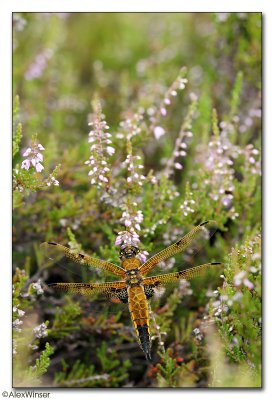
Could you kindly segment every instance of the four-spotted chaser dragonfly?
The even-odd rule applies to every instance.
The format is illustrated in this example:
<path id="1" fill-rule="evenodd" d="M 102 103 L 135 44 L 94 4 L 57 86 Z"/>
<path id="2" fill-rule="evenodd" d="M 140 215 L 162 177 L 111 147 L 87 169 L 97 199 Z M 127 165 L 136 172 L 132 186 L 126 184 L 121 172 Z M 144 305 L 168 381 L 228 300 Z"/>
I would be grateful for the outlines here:
<path id="1" fill-rule="evenodd" d="M 161 262 L 186 249 L 194 239 L 195 239 L 208 227 L 216 225 L 214 221 L 206 221 L 195 227 L 187 234 L 182 238 L 173 244 L 167 247 L 143 263 L 138 256 L 140 252 L 136 240 L 122 240 L 120 244 L 120 255 L 121 265 L 119 266 L 107 261 L 101 260 L 75 251 L 60 244 L 53 242 L 42 243 L 42 247 L 48 248 L 74 262 L 87 266 L 98 268 L 102 270 L 107 271 L 119 277 L 118 281 L 99 283 L 51 283 L 47 285 L 65 291 L 82 295 L 91 295 L 95 293 L 101 293 L 120 302 L 127 303 L 136 333 L 139 345 L 145 354 L 147 360 L 151 360 L 151 343 L 149 319 L 149 309 L 148 300 L 153 297 L 155 289 L 168 284 L 178 282 L 181 280 L 189 280 L 199 275 L 204 271 L 211 267 L 220 266 L 221 262 L 213 262 L 204 264 L 184 270 L 176 272 L 153 276 L 147 276 L 149 272 Z M 129 238 L 131 233 L 125 232 L 128 236 Z"/>

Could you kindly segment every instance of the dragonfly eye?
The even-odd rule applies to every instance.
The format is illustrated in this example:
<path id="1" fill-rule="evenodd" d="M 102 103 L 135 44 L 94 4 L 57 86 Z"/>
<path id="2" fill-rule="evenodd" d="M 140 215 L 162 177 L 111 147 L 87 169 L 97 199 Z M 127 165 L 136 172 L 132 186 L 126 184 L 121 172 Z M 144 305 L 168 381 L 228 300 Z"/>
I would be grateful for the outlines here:
<path id="1" fill-rule="evenodd" d="M 136 254 L 138 254 L 140 250 L 137 247 L 133 246 L 124 246 L 120 251 L 120 258 L 131 258 L 136 256 Z"/>

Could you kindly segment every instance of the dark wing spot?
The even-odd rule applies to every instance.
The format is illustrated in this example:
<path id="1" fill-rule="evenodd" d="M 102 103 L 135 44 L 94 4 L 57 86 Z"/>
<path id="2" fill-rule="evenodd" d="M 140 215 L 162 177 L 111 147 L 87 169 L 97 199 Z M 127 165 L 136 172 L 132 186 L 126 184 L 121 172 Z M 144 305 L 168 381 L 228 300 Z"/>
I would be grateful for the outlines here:
<path id="1" fill-rule="evenodd" d="M 156 287 L 160 285 L 160 281 L 156 281 L 155 283 L 154 281 L 153 287 Z"/>
<path id="2" fill-rule="evenodd" d="M 47 242 L 48 244 L 53 245 L 57 245 L 57 243 L 53 242 Z"/>
<path id="3" fill-rule="evenodd" d="M 85 257 L 86 256 L 80 253 L 78 255 L 82 258 L 83 258 Z"/>
<path id="4" fill-rule="evenodd" d="M 178 245 L 177 246 L 181 245 L 182 241 L 182 239 L 180 240 L 174 244 Z"/>
<path id="5" fill-rule="evenodd" d="M 223 263 L 219 262 L 212 262 L 211 265 L 221 265 Z"/>
<path id="6" fill-rule="evenodd" d="M 198 226 L 202 226 L 207 224 L 208 223 L 210 222 L 208 221 L 206 221 L 202 223 Z"/>

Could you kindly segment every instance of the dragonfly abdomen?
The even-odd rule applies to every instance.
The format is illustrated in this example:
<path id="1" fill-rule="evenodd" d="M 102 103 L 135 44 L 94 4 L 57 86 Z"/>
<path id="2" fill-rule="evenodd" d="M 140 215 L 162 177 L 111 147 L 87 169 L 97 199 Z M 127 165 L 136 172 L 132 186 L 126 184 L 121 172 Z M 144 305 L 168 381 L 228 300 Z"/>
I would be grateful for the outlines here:
<path id="1" fill-rule="evenodd" d="M 145 354 L 147 359 L 151 361 L 151 345 L 149 323 L 149 313 L 147 300 L 142 286 L 136 285 L 137 286 L 128 287 L 128 303 L 132 321 L 133 322 L 138 339 L 139 344 Z"/>

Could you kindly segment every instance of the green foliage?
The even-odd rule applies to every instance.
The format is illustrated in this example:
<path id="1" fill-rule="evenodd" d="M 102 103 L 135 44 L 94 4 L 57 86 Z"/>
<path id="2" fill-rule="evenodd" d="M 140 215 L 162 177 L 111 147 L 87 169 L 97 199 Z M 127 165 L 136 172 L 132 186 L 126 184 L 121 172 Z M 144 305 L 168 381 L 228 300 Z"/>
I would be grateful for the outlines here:
<path id="1" fill-rule="evenodd" d="M 54 382 L 55 385 L 59 387 L 99 387 L 105 384 L 106 381 L 108 381 L 109 377 L 107 374 L 97 375 L 94 373 L 95 369 L 95 366 L 91 364 L 92 365 L 87 366 L 83 364 L 79 359 L 73 365 L 71 370 L 65 361 L 62 361 L 62 371 L 56 372 Z"/>
<path id="2" fill-rule="evenodd" d="M 260 256 L 261 252 L 260 239 L 260 235 L 255 236 L 246 240 L 245 244 L 240 246 L 240 248 L 233 248 L 229 258 L 224 272 L 225 276 L 223 287 L 219 289 L 220 297 L 220 305 L 221 313 L 215 311 L 217 326 L 228 357 L 235 362 L 249 365 L 254 371 L 254 373 L 257 377 L 256 382 L 260 378 L 261 372 L 261 271 Z"/>
<path id="3" fill-rule="evenodd" d="M 45 346 L 45 350 L 43 350 L 39 358 L 35 360 L 35 365 L 34 367 L 30 367 L 29 372 L 29 373 L 34 384 L 37 379 L 39 383 L 39 378 L 46 373 L 48 368 L 50 364 L 50 356 L 54 353 L 54 349 L 50 346 L 48 342 L 47 342 Z"/>
<path id="4" fill-rule="evenodd" d="M 110 387 L 119 387 L 121 382 L 122 382 L 129 376 L 127 371 L 131 365 L 130 359 L 128 359 L 122 362 L 117 358 L 117 351 L 109 350 L 107 342 L 102 342 L 101 346 L 97 349 L 96 353 L 98 358 L 99 358 L 102 370 L 103 371 L 108 373 L 110 377 L 110 382 L 105 386 Z"/>
<path id="5" fill-rule="evenodd" d="M 177 380 L 180 373 L 182 369 L 182 367 L 178 367 L 178 366 L 175 359 L 171 357 L 168 353 L 165 353 L 164 357 L 163 358 L 163 364 L 158 364 L 159 372 L 157 375 L 157 379 L 158 381 L 159 387 L 178 387 L 178 382 Z"/>
<path id="6" fill-rule="evenodd" d="M 259 235 L 261 226 L 261 120 L 260 116 L 261 100 L 261 13 L 94 14 L 18 13 L 14 15 L 13 122 L 13 229 L 14 293 L 13 304 L 15 384 L 19 386 L 44 383 L 61 387 L 208 387 L 260 386 L 261 352 L 261 284 Z M 206 237 L 183 254 L 156 268 L 153 274 L 175 271 L 210 261 L 225 262 L 224 271 L 217 268 L 187 285 L 170 286 L 151 303 L 152 363 L 148 366 L 135 338 L 128 311 L 97 296 L 90 298 L 58 294 L 44 284 L 52 282 L 91 282 L 115 279 L 90 268 L 82 268 L 79 276 L 73 265 L 45 261 L 39 246 L 43 241 L 56 241 L 97 257 L 119 263 L 119 247 L 114 245 L 118 232 L 131 229 L 139 236 L 141 252 L 155 253 L 184 235 L 196 224 L 209 219 L 216 220 L 217 230 L 213 238 Z M 219 351 L 215 352 L 210 340 L 211 332 Z"/>
<path id="7" fill-rule="evenodd" d="M 54 322 L 51 329 L 50 328 L 49 334 L 55 338 L 59 339 L 67 336 L 74 330 L 79 330 L 80 328 L 79 324 L 79 320 L 81 316 L 81 308 L 78 302 L 74 302 L 71 297 L 67 297 L 65 305 L 59 308 L 56 308 L 56 312 Z"/>
<path id="8" fill-rule="evenodd" d="M 13 278 L 13 350 L 14 364 L 13 385 L 16 387 L 33 387 L 41 384 L 41 378 L 46 373 L 50 363 L 50 356 L 54 353 L 54 349 L 49 343 L 45 343 L 45 348 L 38 355 L 36 350 L 39 350 L 40 344 L 44 347 L 40 340 L 48 335 L 47 330 L 48 320 L 37 326 L 37 316 L 34 310 L 34 304 L 43 291 L 38 281 L 35 286 L 31 281 L 25 270 L 17 268 Z M 29 257 L 25 264 L 25 269 L 29 270 Z"/>
<path id="9" fill-rule="evenodd" d="M 15 96 L 14 100 L 13 111 L 13 122 L 14 126 L 13 133 L 12 152 L 13 159 L 18 152 L 20 147 L 20 143 L 22 138 L 22 124 L 17 121 L 18 117 L 20 104 L 19 100 L 19 96 Z"/>
<path id="10" fill-rule="evenodd" d="M 86 365 L 79 360 L 76 361 L 70 369 L 68 365 L 65 361 L 62 361 L 62 371 L 56 373 L 54 382 L 56 386 L 63 387 L 119 387 L 121 382 L 123 382 L 128 376 L 127 371 L 131 364 L 129 359 L 121 362 L 117 358 L 117 353 L 108 349 L 106 342 L 102 342 L 101 346 L 97 349 L 96 354 L 100 363 L 99 371 L 95 372 L 95 365 L 92 364 Z"/>

